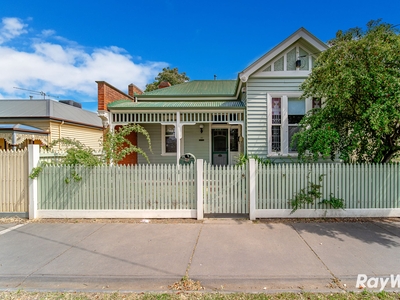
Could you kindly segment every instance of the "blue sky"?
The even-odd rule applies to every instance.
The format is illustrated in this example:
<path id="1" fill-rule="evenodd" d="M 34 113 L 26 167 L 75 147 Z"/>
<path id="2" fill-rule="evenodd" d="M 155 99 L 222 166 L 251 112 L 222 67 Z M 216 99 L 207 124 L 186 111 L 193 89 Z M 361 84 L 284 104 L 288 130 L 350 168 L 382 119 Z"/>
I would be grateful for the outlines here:
<path id="1" fill-rule="evenodd" d="M 126 93 L 128 84 L 133 83 L 142 89 L 165 67 L 176 67 L 182 72 L 186 72 L 190 79 L 213 79 L 215 74 L 218 79 L 236 79 L 238 73 L 299 28 L 304 27 L 324 42 L 334 37 L 337 30 L 344 30 L 354 27 L 364 27 L 369 20 L 381 18 L 385 23 L 400 24 L 400 1 L 394 0 L 335 1 L 249 0 L 245 1 L 207 0 L 198 1 L 158 0 L 121 0 L 113 1 L 95 0 L 57 0 L 1 0 L 0 5 L 0 99 L 27 98 L 31 95 L 40 98 L 37 94 L 14 87 L 46 92 L 53 99 L 71 99 L 82 103 L 85 109 L 97 111 L 97 80 L 106 81 Z"/>

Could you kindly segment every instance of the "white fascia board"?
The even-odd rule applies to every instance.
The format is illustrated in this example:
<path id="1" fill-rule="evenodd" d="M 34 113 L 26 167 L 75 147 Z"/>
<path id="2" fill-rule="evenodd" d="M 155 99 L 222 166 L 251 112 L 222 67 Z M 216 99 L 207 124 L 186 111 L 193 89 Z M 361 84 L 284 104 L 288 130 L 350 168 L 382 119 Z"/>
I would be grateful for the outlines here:
<path id="1" fill-rule="evenodd" d="M 285 40 L 279 44 L 260 58 L 239 74 L 239 77 L 242 82 L 246 82 L 251 75 L 262 67 L 275 57 L 297 41 L 302 38 L 312 45 L 314 47 L 320 51 L 325 51 L 329 47 L 303 28 L 300 28 L 299 30 L 294 33 Z"/>

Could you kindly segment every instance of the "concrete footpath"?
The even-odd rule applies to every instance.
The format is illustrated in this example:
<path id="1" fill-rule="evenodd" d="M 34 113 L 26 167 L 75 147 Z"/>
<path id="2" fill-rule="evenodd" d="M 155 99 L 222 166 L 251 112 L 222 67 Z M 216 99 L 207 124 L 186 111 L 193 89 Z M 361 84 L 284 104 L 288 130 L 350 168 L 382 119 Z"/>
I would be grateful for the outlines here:
<path id="1" fill-rule="evenodd" d="M 206 291 L 273 292 L 293 291 L 334 292 L 345 290 L 359 290 L 356 286 L 358 274 L 364 274 L 368 277 L 385 278 L 400 275 L 400 222 L 384 221 L 369 222 L 309 223 L 269 223 L 234 220 L 209 219 L 202 222 L 165 224 L 141 223 L 53 223 L 0 224 L 0 290 L 93 291 L 152 291 L 157 292 L 168 291 L 170 286 L 186 275 L 193 280 L 199 281 Z M 384 290 L 400 290 L 400 286 L 392 287 L 389 281 Z"/>

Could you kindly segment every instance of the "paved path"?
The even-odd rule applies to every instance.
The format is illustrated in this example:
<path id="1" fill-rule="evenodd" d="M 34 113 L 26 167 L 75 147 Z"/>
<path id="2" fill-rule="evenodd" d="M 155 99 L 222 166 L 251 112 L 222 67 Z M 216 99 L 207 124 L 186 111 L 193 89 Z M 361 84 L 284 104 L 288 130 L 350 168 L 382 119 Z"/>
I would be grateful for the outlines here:
<path id="1" fill-rule="evenodd" d="M 14 224 L 0 224 L 0 290 L 37 290 L 116 291 L 168 291 L 168 286 L 178 281 L 187 273 L 192 280 L 199 280 L 206 291 L 220 290 L 227 291 L 265 292 L 306 290 L 323 292 L 327 291 L 354 290 L 358 274 L 381 277 L 400 274 L 400 222 L 336 223 L 255 223 L 237 220 L 206 220 L 202 223 L 158 224 L 102 223 L 29 223 L 19 227 Z M 391 290 L 389 285 L 385 290 Z"/>

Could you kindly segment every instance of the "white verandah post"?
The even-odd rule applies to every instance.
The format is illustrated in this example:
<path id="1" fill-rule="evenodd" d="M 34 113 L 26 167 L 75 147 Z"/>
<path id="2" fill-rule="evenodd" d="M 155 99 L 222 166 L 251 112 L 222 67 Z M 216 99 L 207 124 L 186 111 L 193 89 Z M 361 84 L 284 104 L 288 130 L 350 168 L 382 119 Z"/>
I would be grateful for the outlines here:
<path id="1" fill-rule="evenodd" d="M 250 220 L 255 220 L 256 218 L 256 179 L 257 181 L 256 174 L 256 166 L 255 159 L 250 159 L 249 162 L 249 183 L 248 181 L 249 189 L 249 216 Z"/>
<path id="2" fill-rule="evenodd" d="M 33 219 L 37 218 L 38 198 L 38 183 L 37 178 L 33 179 L 29 179 L 29 219 Z M 40 157 L 39 145 L 34 145 L 30 144 L 29 146 L 28 144 L 28 172 L 27 176 L 29 176 L 34 168 L 36 168 L 38 165 Z"/>
<path id="3" fill-rule="evenodd" d="M 197 220 L 202 220 L 204 217 L 204 211 L 203 204 L 204 206 L 203 197 L 203 168 L 204 170 L 203 163 L 203 159 L 197 159 L 196 162 L 196 190 L 197 210 Z"/>
<path id="4" fill-rule="evenodd" d="M 176 150 L 177 156 L 177 164 L 179 167 L 179 162 L 181 154 L 180 148 L 181 146 L 182 128 L 180 122 L 180 113 L 178 110 L 176 113 L 176 119 L 175 132 L 175 136 L 177 140 L 177 152 Z"/>

